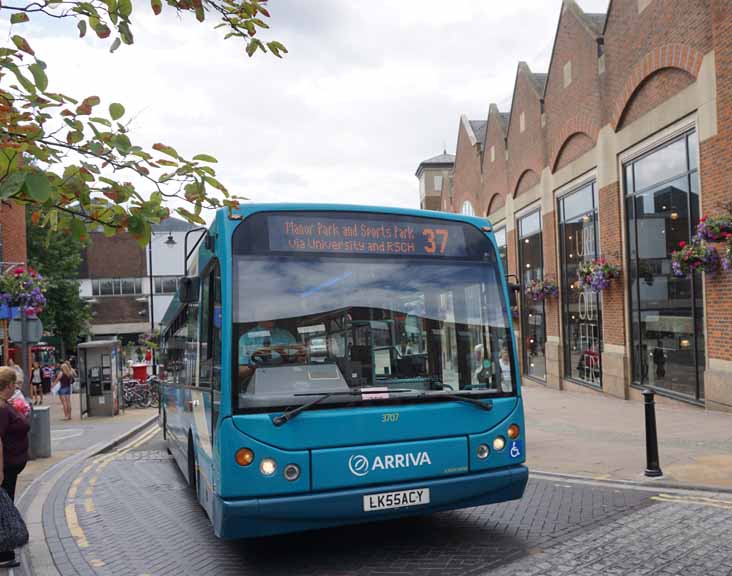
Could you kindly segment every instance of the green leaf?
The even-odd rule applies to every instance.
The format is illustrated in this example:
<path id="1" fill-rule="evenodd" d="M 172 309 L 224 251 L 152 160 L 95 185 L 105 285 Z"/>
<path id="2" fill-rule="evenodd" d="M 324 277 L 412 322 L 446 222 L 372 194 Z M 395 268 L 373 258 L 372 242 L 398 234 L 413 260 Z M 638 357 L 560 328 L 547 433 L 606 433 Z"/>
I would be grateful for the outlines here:
<path id="1" fill-rule="evenodd" d="M 87 235 L 87 231 L 86 227 L 83 222 L 75 218 L 71 220 L 70 226 L 71 232 L 73 236 L 76 240 L 82 240 L 86 239 Z"/>
<path id="2" fill-rule="evenodd" d="M 48 80 L 45 72 L 42 66 L 37 62 L 35 62 L 29 66 L 29 70 L 33 76 L 35 84 L 38 89 L 42 91 L 46 91 L 48 84 Z"/>
<path id="3" fill-rule="evenodd" d="M 125 155 L 130 151 L 131 147 L 131 143 L 129 139 L 126 135 L 122 134 L 116 134 L 113 139 L 112 143 L 115 148 L 121 153 Z"/>
<path id="4" fill-rule="evenodd" d="M 253 55 L 256 51 L 260 44 L 258 39 L 251 39 L 247 45 L 246 50 L 247 55 L 250 57 L 254 56 Z"/>
<path id="5" fill-rule="evenodd" d="M 35 173 L 28 174 L 25 179 L 25 188 L 26 192 L 31 198 L 37 202 L 44 202 L 50 198 L 51 192 L 50 184 L 47 175 L 41 172 L 33 172 Z"/>
<path id="6" fill-rule="evenodd" d="M 98 123 L 108 127 L 111 127 L 111 122 L 105 118 L 96 117 L 93 117 L 89 118 L 90 123 L 91 122 Z"/>
<path id="7" fill-rule="evenodd" d="M 210 176 L 204 176 L 203 178 L 206 183 L 215 188 L 223 192 L 228 192 L 226 188 L 219 181 L 214 178 Z"/>
<path id="8" fill-rule="evenodd" d="M 109 107 L 110 117 L 111 115 L 112 120 L 117 120 L 123 116 L 125 112 L 123 105 L 116 103 L 112 103 Z"/>
<path id="9" fill-rule="evenodd" d="M 11 39 L 17 48 L 31 55 L 36 55 L 32 49 L 26 40 L 22 37 L 18 35 L 14 35 Z"/>
<path id="10" fill-rule="evenodd" d="M 180 159 L 180 157 L 175 149 L 171 147 L 161 143 L 155 143 L 152 148 L 176 159 Z"/>
<path id="11" fill-rule="evenodd" d="M 19 191 L 24 184 L 27 174 L 26 172 L 20 172 L 16 171 L 11 173 L 0 182 L 0 199 L 5 200 Z"/>
<path id="12" fill-rule="evenodd" d="M 205 154 L 199 154 L 195 156 L 194 155 L 193 160 L 206 162 L 213 163 L 218 163 L 217 159 L 212 156 Z"/>
<path id="13" fill-rule="evenodd" d="M 118 36 L 113 42 L 113 43 L 110 48 L 110 53 L 116 52 L 115 51 L 120 47 L 121 43 L 121 40 Z"/>
<path id="14" fill-rule="evenodd" d="M 22 12 L 18 13 L 15 13 L 11 15 L 11 24 L 18 24 L 23 23 L 29 21 L 29 17 L 26 13 Z"/>
<path id="15" fill-rule="evenodd" d="M 162 1 L 160 0 L 151 0 L 151 6 L 153 11 L 155 15 L 159 15 L 161 13 L 162 9 Z"/>
<path id="16" fill-rule="evenodd" d="M 77 26 L 79 30 L 79 37 L 82 38 L 86 35 L 87 27 L 86 21 L 82 20 L 77 21 Z"/>
<path id="17" fill-rule="evenodd" d="M 134 41 L 134 37 L 131 31 L 127 22 L 123 20 L 118 27 L 118 30 L 121 36 L 123 42 L 127 45 L 132 45 Z"/>
<path id="18" fill-rule="evenodd" d="M 117 5 L 117 11 L 122 18 L 127 18 L 131 15 L 133 6 L 131 0 L 118 0 Z"/>
<path id="19" fill-rule="evenodd" d="M 9 69 L 13 72 L 17 79 L 26 91 L 30 93 L 36 93 L 36 86 L 21 73 L 19 68 L 14 64 L 9 63 L 5 63 L 4 66 Z"/>

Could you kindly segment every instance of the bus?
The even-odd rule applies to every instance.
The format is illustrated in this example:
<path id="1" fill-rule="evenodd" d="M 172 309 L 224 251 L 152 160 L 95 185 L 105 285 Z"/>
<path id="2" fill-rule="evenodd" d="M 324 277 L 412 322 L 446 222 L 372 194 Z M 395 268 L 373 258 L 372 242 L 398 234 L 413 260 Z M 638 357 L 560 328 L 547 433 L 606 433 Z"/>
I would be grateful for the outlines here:
<path id="1" fill-rule="evenodd" d="M 31 356 L 33 362 L 38 362 L 40 366 L 44 367 L 49 366 L 55 369 L 56 365 L 56 351 L 55 346 L 42 342 L 30 346 Z M 11 359 L 12 357 L 16 364 L 20 365 L 22 360 L 21 357 L 21 350 L 13 343 L 8 349 L 8 354 Z"/>
<path id="2" fill-rule="evenodd" d="M 249 538 L 477 506 L 521 498 L 528 478 L 521 385 L 509 308 L 509 292 L 489 221 L 480 218 L 419 210 L 329 205 L 247 204 L 234 211 L 218 211 L 210 227 L 201 229 L 196 247 L 186 250 L 186 273 L 163 319 L 161 334 L 161 424 L 166 444 L 220 539 Z"/>

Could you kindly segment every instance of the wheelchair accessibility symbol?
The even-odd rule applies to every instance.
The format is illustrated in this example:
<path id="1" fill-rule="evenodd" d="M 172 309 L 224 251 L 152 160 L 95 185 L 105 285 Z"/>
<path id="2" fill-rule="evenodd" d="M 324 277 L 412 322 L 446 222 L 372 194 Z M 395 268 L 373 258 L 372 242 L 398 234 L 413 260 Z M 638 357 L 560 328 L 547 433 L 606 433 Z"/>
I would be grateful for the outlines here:
<path id="1" fill-rule="evenodd" d="M 521 445 L 520 441 L 513 441 L 511 445 L 509 453 L 512 458 L 519 458 L 522 454 Z"/>

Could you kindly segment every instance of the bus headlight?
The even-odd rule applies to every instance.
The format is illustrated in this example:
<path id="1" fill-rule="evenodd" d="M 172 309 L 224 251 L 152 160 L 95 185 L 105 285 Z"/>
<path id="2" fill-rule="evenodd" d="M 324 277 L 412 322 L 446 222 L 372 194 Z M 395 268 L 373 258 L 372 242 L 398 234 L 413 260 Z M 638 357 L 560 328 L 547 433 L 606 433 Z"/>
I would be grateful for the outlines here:
<path id="1" fill-rule="evenodd" d="M 487 444 L 480 444 L 477 448 L 476 452 L 477 458 L 482 460 L 486 458 L 487 458 L 490 453 L 490 450 Z"/>
<path id="2" fill-rule="evenodd" d="M 289 464 L 285 466 L 283 474 L 285 479 L 292 482 L 297 480 L 300 476 L 300 468 L 295 464 Z"/>
<path id="3" fill-rule="evenodd" d="M 509 439 L 514 440 L 518 438 L 520 434 L 520 427 L 516 424 L 512 424 L 508 427 L 507 434 L 509 438 Z"/>
<path id="4" fill-rule="evenodd" d="M 496 451 L 500 451 L 504 449 L 506 443 L 505 439 L 501 436 L 498 436 L 494 439 L 493 444 L 493 449 Z"/>
<path id="5" fill-rule="evenodd" d="M 270 458 L 266 458 L 261 461 L 260 466 L 260 472 L 266 476 L 270 476 L 274 474 L 277 468 L 276 461 Z"/>
<path id="6" fill-rule="evenodd" d="M 254 455 L 253 451 L 247 448 L 241 448 L 236 452 L 235 457 L 236 462 L 241 466 L 247 466 L 251 464 L 254 459 Z"/>

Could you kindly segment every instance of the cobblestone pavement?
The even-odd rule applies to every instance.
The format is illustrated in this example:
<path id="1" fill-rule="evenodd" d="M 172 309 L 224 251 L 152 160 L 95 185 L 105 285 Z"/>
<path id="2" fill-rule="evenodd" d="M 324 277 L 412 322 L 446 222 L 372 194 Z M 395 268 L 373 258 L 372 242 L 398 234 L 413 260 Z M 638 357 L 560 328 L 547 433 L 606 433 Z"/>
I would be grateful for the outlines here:
<path id="1" fill-rule="evenodd" d="M 667 494 L 623 487 L 532 478 L 521 501 L 394 521 L 237 542 L 217 541 L 203 510 L 196 504 L 173 460 L 165 451 L 159 433 L 135 449 L 102 457 L 64 478 L 44 506 L 44 527 L 54 563 L 62 576 L 81 574 L 118 575 L 244 575 L 285 574 L 292 576 L 319 574 L 334 576 L 359 575 L 567 574 L 576 575 L 632 574 L 732 576 L 732 497 Z"/>

